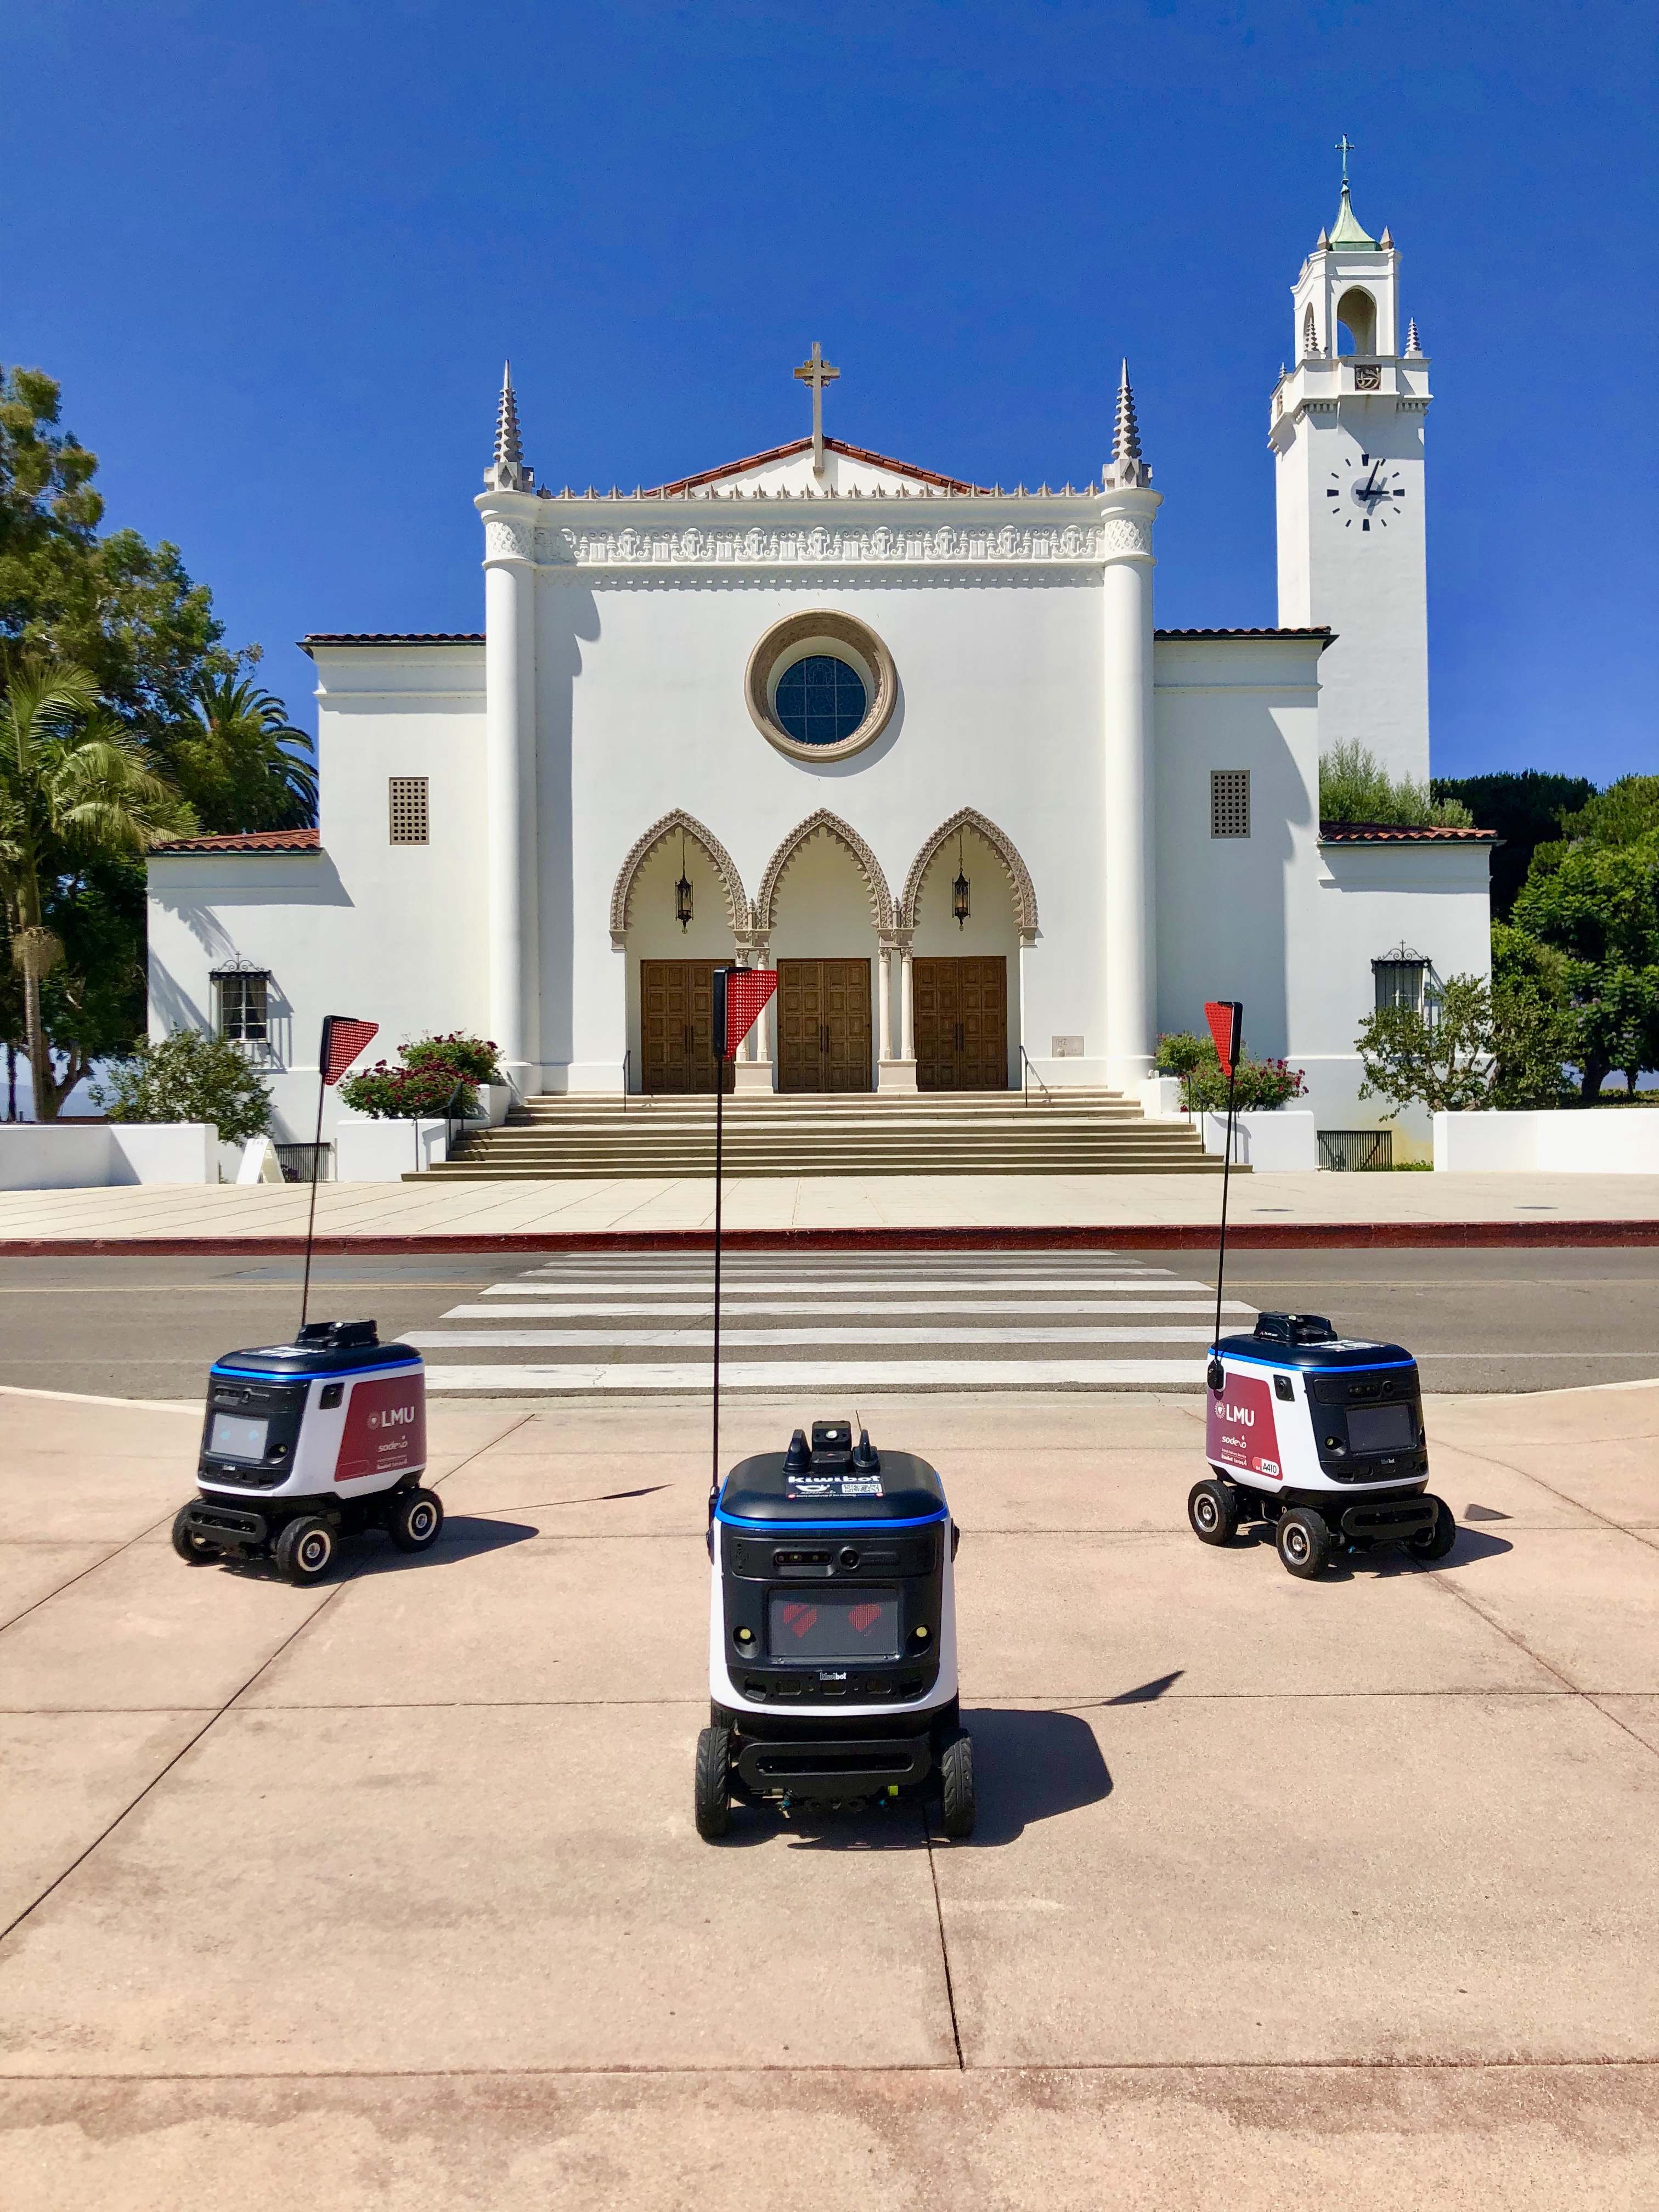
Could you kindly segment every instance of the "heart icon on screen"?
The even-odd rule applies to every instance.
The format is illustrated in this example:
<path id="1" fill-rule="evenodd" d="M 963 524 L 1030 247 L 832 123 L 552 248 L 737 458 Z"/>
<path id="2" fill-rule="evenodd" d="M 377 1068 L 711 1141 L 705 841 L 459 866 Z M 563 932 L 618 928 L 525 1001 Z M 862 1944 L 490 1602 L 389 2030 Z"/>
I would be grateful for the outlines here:
<path id="1" fill-rule="evenodd" d="M 882 1611 L 881 1605 L 873 1603 L 864 1603 L 853 1606 L 848 1615 L 850 1624 L 855 1632 L 862 1634 L 880 1619 Z"/>
<path id="2" fill-rule="evenodd" d="M 817 1620 L 817 1608 L 814 1606 L 795 1603 L 786 1603 L 782 1608 L 782 1623 L 799 1638 L 808 1633 Z"/>

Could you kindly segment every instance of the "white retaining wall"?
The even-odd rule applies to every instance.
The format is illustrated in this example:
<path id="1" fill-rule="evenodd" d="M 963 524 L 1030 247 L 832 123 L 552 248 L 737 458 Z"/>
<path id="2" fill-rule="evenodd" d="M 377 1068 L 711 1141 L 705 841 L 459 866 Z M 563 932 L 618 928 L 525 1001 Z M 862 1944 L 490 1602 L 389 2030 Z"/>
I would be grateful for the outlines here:
<path id="1" fill-rule="evenodd" d="M 1659 1109 L 1632 1107 L 1534 1111 L 1498 1111 L 1436 1114 L 1433 1117 L 1433 1165 L 1439 1171 L 1659 1172 Z"/>
<path id="2" fill-rule="evenodd" d="M 407 1173 L 423 1171 L 447 1158 L 447 1122 L 441 1119 L 342 1119 L 335 1124 L 335 1176 L 340 1182 L 398 1182 Z"/>
<path id="3" fill-rule="evenodd" d="M 1233 1163 L 1258 1172 L 1316 1170 L 1318 1164 L 1315 1114 L 1309 1111 L 1278 1109 L 1242 1113 L 1235 1116 Z M 1206 1113 L 1202 1115 L 1202 1134 L 1205 1151 L 1219 1158 L 1226 1152 L 1226 1115 Z"/>
<path id="4" fill-rule="evenodd" d="M 0 1125 L 0 1189 L 70 1188 L 142 1183 L 216 1184 L 220 1178 L 221 1151 L 216 1127 L 210 1124 L 78 1123 L 71 1121 Z"/>

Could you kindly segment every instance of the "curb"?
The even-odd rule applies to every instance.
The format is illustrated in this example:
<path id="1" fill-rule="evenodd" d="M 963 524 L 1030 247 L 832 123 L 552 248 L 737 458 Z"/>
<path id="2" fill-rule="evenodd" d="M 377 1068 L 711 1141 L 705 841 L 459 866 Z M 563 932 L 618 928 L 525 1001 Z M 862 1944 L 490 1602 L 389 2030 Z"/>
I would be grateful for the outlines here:
<path id="1" fill-rule="evenodd" d="M 732 1252 L 1146 1250 L 1208 1250 L 1218 1242 L 1215 1225 L 1132 1224 L 1043 1227 L 868 1227 L 725 1230 L 723 1245 Z M 1638 1248 L 1659 1247 L 1659 1219 L 1589 1219 L 1528 1223 L 1515 1221 L 1229 1224 L 1228 1243 L 1231 1249 L 1366 1249 Z M 324 1257 L 387 1257 L 475 1253 L 532 1254 L 690 1252 L 712 1250 L 711 1230 L 677 1230 L 317 1236 L 311 1249 Z M 96 1238 L 0 1238 L 0 1258 L 112 1256 L 299 1256 L 307 1241 L 297 1234 Z"/>

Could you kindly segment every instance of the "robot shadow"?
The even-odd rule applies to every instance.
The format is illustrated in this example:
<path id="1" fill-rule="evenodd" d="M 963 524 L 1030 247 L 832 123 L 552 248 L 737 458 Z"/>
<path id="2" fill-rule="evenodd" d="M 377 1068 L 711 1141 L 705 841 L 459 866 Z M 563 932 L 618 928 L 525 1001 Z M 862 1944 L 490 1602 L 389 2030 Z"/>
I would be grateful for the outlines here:
<path id="1" fill-rule="evenodd" d="M 529 1524 L 451 1515 L 433 1547 L 422 1553 L 402 1553 L 383 1533 L 368 1532 L 344 1539 L 333 1571 L 324 1577 L 319 1587 L 327 1589 L 369 1573 L 418 1572 L 463 1562 L 536 1537 L 540 1529 Z M 225 1558 L 218 1563 L 222 1570 L 240 1579 L 275 1582 L 282 1579 L 270 1558 L 243 1559 Z"/>
<path id="2" fill-rule="evenodd" d="M 537 1526 L 501 1519 L 447 1515 L 442 1530 L 429 1551 L 415 1553 L 402 1553 L 386 1537 L 362 1539 L 364 1569 L 377 1572 L 418 1571 L 448 1565 L 456 1565 L 532 1539 L 541 1533 Z"/>
<path id="3" fill-rule="evenodd" d="M 1003 1847 L 1018 1840 L 1029 1826 L 1101 1802 L 1114 1786 L 1092 1727 L 1077 1714 L 1052 1709 L 963 1708 L 962 1724 L 973 1736 L 978 1818 L 972 1838 L 948 1845 L 952 1850 Z M 722 1847 L 763 1844 L 785 1836 L 795 1849 L 857 1850 L 884 1849 L 917 1850 L 942 1844 L 936 1822 L 912 1799 L 885 1811 L 877 1808 L 856 1813 L 799 1806 L 789 1817 L 766 1808 L 739 1811 Z"/>
<path id="4" fill-rule="evenodd" d="M 1364 1577 L 1398 1575 L 1407 1572 L 1432 1573 L 1488 1559 L 1513 1551 L 1512 1543 L 1460 1523 L 1454 1547 L 1443 1559 L 1432 1561 L 1414 1558 L 1399 1545 L 1380 1545 L 1370 1552 L 1345 1552 L 1331 1559 L 1317 1577 L 1320 1583 L 1340 1583 Z M 1233 1540 L 1236 1548 L 1263 1547 L 1273 1549 L 1273 1531 L 1262 1524 L 1252 1524 L 1239 1530 Z"/>

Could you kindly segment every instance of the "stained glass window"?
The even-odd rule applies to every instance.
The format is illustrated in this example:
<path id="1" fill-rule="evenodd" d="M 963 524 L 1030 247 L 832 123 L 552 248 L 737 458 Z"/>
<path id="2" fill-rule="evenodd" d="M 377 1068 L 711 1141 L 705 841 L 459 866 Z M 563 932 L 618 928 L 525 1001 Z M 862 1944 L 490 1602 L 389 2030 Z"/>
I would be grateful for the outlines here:
<path id="1" fill-rule="evenodd" d="M 796 742 L 814 745 L 834 745 L 852 736 L 865 719 L 868 704 L 865 685 L 855 670 L 843 660 L 818 654 L 792 664 L 780 681 L 775 699 L 775 716 L 780 726 Z"/>

